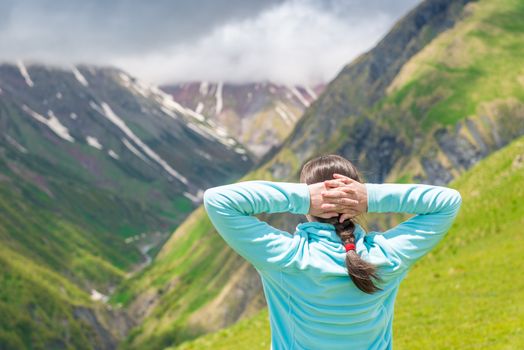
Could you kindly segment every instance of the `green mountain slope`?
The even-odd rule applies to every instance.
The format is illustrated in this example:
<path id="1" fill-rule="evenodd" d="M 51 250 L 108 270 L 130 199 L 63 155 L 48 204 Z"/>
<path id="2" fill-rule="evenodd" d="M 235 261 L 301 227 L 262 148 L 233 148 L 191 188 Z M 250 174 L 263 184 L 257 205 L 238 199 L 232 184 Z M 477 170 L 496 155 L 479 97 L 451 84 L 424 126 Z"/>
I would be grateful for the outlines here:
<path id="1" fill-rule="evenodd" d="M 155 87 L 144 85 L 119 69 L 84 66 L 67 69 L 42 65 L 25 65 L 0 64 L 0 349 L 113 349 L 134 323 L 124 310 L 113 311 L 106 303 L 106 298 L 127 275 L 147 264 L 172 232 L 200 201 L 200 195 L 210 182 L 217 184 L 245 173 L 253 162 L 238 142 L 224 133 L 217 134 L 205 117 L 183 108 Z M 197 172 L 200 178 L 193 181 L 184 180 Z M 207 161 L 215 158 L 222 160 L 218 163 Z"/>
<path id="2" fill-rule="evenodd" d="M 100 232 L 93 225 L 85 227 L 78 226 L 40 206 L 45 203 L 45 196 L 39 197 L 38 190 L 20 182 L 21 193 L 0 182 L 0 279 L 0 348 L 5 350 L 62 348 L 87 349 L 109 349 L 114 347 L 130 325 L 126 316 L 120 312 L 112 312 L 101 303 L 90 300 L 90 290 L 94 289 L 103 291 L 122 280 L 126 268 L 140 260 L 140 255 L 135 253 L 122 243 L 116 242 L 110 233 Z M 35 202 L 29 202 L 26 193 L 31 193 Z"/>
<path id="3" fill-rule="evenodd" d="M 395 25 L 389 34 L 373 49 L 346 66 L 308 110 L 279 150 L 267 158 L 262 166 L 241 179 L 297 180 L 300 163 L 319 153 L 338 153 L 354 161 L 369 182 L 389 181 L 446 184 L 486 156 L 524 134 L 524 66 L 520 63 L 524 53 L 524 27 L 519 19 L 524 17 L 524 7 L 520 1 L 505 0 L 496 2 L 484 1 L 472 2 L 463 7 L 464 1 L 431 0 L 423 3 Z M 151 349 L 159 348 L 191 338 L 198 334 L 220 329 L 246 316 L 252 315 L 265 304 L 256 272 L 227 247 L 211 226 L 203 210 L 199 208 L 179 227 L 153 264 L 139 276 L 126 282 L 114 299 L 137 309 L 145 319 L 130 335 L 122 348 L 139 348 L 146 343 Z M 270 218 L 271 224 L 291 231 L 300 218 L 296 216 L 275 215 Z"/>
<path id="4" fill-rule="evenodd" d="M 110 349 L 115 347 L 118 339 L 122 337 L 125 329 L 129 327 L 128 321 L 123 314 L 111 312 L 102 305 L 91 301 L 88 294 L 57 273 L 3 246 L 0 249 L 0 282 L 2 287 L 0 293 L 0 348 L 5 350 L 34 349 Z M 101 273 L 106 275 L 105 266 L 94 261 L 91 267 L 93 270 L 102 265 Z"/>
<path id="5" fill-rule="evenodd" d="M 521 252 L 524 241 L 523 225 L 524 221 L 524 136 L 479 163 L 448 186 L 459 190 L 463 198 L 462 208 L 453 226 L 438 247 L 415 265 L 401 286 L 397 299 L 394 322 L 394 346 L 400 349 L 520 349 L 524 347 L 524 280 L 518 276 L 524 267 L 524 257 Z M 239 349 L 260 350 L 269 348 L 270 334 L 267 309 L 255 317 L 238 323 L 232 327 L 178 346 L 176 350 L 205 349 Z"/>

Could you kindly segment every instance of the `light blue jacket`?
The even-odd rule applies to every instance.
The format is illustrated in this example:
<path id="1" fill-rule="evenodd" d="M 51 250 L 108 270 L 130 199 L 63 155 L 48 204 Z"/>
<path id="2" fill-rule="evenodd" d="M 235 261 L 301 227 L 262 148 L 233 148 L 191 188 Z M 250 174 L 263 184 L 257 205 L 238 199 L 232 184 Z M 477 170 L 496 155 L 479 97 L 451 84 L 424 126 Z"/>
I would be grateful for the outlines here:
<path id="1" fill-rule="evenodd" d="M 210 219 L 223 239 L 239 254 L 252 264 L 260 274 L 269 311 L 272 350 L 291 349 L 325 350 L 350 349 L 392 349 L 392 324 L 395 298 L 400 284 L 411 266 L 434 247 L 443 237 L 459 211 L 461 200 L 459 192 L 450 188 L 419 184 L 365 184 L 368 192 L 368 212 L 402 212 L 419 214 L 384 232 L 366 232 L 357 223 L 355 233 L 357 253 L 364 259 L 376 265 L 383 282 L 379 285 L 383 290 L 370 295 L 360 291 L 348 277 L 345 262 L 345 250 L 331 223 L 307 222 L 299 224 L 293 234 L 277 229 L 253 216 L 260 213 L 290 212 L 297 214 L 307 214 L 310 206 L 310 196 L 308 186 L 303 183 L 260 181 L 247 181 L 207 189 L 204 194 L 204 205 Z"/>

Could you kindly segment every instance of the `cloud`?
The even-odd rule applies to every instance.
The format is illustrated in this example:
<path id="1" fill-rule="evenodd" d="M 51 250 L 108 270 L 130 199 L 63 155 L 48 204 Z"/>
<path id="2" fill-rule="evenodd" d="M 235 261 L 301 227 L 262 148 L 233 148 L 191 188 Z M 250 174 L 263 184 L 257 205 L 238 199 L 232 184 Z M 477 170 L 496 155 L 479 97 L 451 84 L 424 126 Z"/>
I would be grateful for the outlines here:
<path id="1" fill-rule="evenodd" d="M 162 83 L 195 80 L 230 81 L 238 82 L 268 80 L 286 84 L 311 84 L 332 79 L 342 66 L 373 45 L 382 37 L 398 18 L 420 1 L 416 0 L 382 1 L 374 0 L 288 0 L 284 1 L 252 0 L 161 0 L 153 2 L 124 0 L 80 2 L 61 0 L 7 0 L 1 4 L 0 47 L 0 58 L 10 60 L 20 58 L 59 64 L 79 63 L 112 64 L 120 67 L 141 78 L 157 83 Z"/>
<path id="2" fill-rule="evenodd" d="M 0 7 L 3 26 L 0 29 L 0 52 L 10 57 L 19 56 L 31 56 L 56 59 L 65 54 L 67 59 L 84 60 L 94 59 L 100 55 L 110 58 L 121 55 L 160 50 L 170 45 L 191 41 L 208 32 L 218 25 L 255 15 L 266 8 L 283 2 L 283 0 L 162 0 L 151 1 L 135 0 L 93 0 L 89 1 L 59 0 L 2 0 Z"/>

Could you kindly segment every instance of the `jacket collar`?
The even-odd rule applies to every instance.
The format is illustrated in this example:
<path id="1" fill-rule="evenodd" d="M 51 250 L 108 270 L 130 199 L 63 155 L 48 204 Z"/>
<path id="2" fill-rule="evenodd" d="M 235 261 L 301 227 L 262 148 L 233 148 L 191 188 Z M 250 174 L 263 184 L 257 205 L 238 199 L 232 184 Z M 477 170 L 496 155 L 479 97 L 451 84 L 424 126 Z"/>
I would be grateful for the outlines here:
<path id="1" fill-rule="evenodd" d="M 306 231 L 310 237 L 318 237 L 318 239 L 327 239 L 334 242 L 342 242 L 336 232 L 335 226 L 333 224 L 314 221 L 297 224 L 296 231 Z M 355 223 L 355 229 L 354 233 L 355 237 L 355 241 L 357 241 L 363 237 L 366 233 L 362 227 L 359 224 Z"/>

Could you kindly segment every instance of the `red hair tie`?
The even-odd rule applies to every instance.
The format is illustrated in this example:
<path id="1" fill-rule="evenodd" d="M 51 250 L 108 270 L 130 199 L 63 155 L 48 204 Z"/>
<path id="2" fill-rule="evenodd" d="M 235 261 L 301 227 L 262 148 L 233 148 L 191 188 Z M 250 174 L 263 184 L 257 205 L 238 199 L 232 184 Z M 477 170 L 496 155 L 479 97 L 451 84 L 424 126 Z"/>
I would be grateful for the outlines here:
<path id="1" fill-rule="evenodd" d="M 346 244 L 344 245 L 345 247 L 346 252 L 350 251 L 351 250 L 355 250 L 356 246 L 355 248 L 355 244 L 351 243 Z"/>

